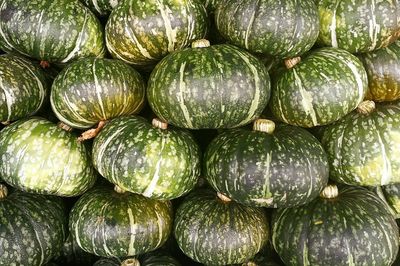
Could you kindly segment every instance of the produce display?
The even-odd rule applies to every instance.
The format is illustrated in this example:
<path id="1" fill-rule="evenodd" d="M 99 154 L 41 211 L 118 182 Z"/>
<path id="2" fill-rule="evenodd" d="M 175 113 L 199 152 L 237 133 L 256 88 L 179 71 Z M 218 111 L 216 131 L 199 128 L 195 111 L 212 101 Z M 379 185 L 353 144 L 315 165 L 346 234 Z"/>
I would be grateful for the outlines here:
<path id="1" fill-rule="evenodd" d="M 308 0 L 1 0 L 0 5 L 0 265 L 9 266 L 347 266 L 398 266 L 400 261 L 400 2 L 396 0 Z"/>

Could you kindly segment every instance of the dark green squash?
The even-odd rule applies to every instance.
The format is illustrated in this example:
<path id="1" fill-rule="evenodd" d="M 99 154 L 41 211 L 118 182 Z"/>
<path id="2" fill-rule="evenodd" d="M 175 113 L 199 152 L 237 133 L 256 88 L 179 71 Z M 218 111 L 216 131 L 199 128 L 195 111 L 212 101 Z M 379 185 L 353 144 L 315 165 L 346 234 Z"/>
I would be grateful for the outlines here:
<path id="1" fill-rule="evenodd" d="M 106 125 L 94 140 L 93 151 L 93 164 L 100 174 L 113 183 L 130 192 L 141 194 L 147 197 L 166 200 L 179 197 L 188 192 L 195 186 L 200 175 L 200 150 L 193 138 L 187 131 L 171 127 L 167 128 L 167 124 L 153 118 L 153 124 L 148 123 L 145 119 L 137 116 L 114 118 Z"/>
<path id="2" fill-rule="evenodd" d="M 386 201 L 392 209 L 396 219 L 400 218 L 400 184 L 394 184 L 390 185 L 382 186 L 382 190 L 384 197 Z"/>
<path id="3" fill-rule="evenodd" d="M 308 265 L 322 266 L 331 265 L 339 266 L 350 265 L 391 265 L 395 260 L 399 247 L 399 233 L 395 220 L 383 202 L 372 192 L 366 189 L 358 187 L 338 187 L 334 185 L 329 185 L 322 191 L 321 196 L 308 204 L 297 208 L 278 209 L 274 214 L 272 222 L 272 240 L 275 249 L 287 266 Z"/>
<path id="4" fill-rule="evenodd" d="M 1 224 L 0 229 L 0 265 L 19 265 L 40 266 L 50 261 L 61 249 L 67 234 L 67 223 L 66 210 L 60 198 L 21 192 L 16 190 L 8 194 L 7 187 L 0 183 L 0 220 Z"/>
<path id="5" fill-rule="evenodd" d="M 157 116 L 171 124 L 181 127 L 193 129 L 231 128 L 241 126 L 249 123 L 260 115 L 267 104 L 270 96 L 270 80 L 266 69 L 262 62 L 247 52 L 231 45 L 225 44 L 209 46 L 209 42 L 205 40 L 200 40 L 193 43 L 191 48 L 180 50 L 165 57 L 155 68 L 151 74 L 148 84 L 147 95 L 150 106 Z"/>
<path id="6" fill-rule="evenodd" d="M 217 28 L 223 37 L 231 43 L 255 53 L 261 53 L 282 58 L 288 58 L 300 55 L 311 49 L 317 39 L 319 31 L 319 19 L 317 7 L 313 1 L 285 0 L 228 0 L 218 5 L 215 14 L 215 19 Z"/>
<path id="7" fill-rule="evenodd" d="M 101 258 L 92 266 L 182 266 L 176 259 L 165 253 L 158 250 L 150 252 L 136 258 L 135 257 L 129 258 L 123 260 L 118 258 Z"/>
<path id="8" fill-rule="evenodd" d="M 85 4 L 93 13 L 102 17 L 104 16 L 108 16 L 115 7 L 121 2 L 123 2 L 120 0 L 81 0 L 81 2 Z"/>
<path id="9" fill-rule="evenodd" d="M 156 249 L 162 245 L 167 240 L 172 228 L 173 219 L 172 206 L 169 201 L 159 201 L 147 198 L 137 194 L 125 192 L 116 186 L 115 190 L 109 187 L 96 187 L 83 195 L 76 203 L 72 209 L 70 215 L 69 228 L 79 246 L 84 250 L 90 253 L 105 257 L 125 257 L 143 254 Z"/>
<path id="10" fill-rule="evenodd" d="M 174 224 L 174 235 L 181 250 L 188 256 L 198 262 L 208 265 L 223 265 L 239 263 L 244 263 L 253 257 L 266 243 L 269 236 L 269 228 L 266 215 L 261 208 L 248 207 L 239 204 L 222 195 L 207 189 L 200 189 L 193 192 L 186 197 L 178 208 L 176 212 Z"/>
<path id="11" fill-rule="evenodd" d="M 73 238 L 73 234 L 69 234 L 61 250 L 59 255 L 52 261 L 55 263 L 59 266 L 87 266 L 92 264 L 96 261 L 96 257 L 92 254 L 86 252 L 79 247 L 77 243 Z"/>
<path id="12" fill-rule="evenodd" d="M 20 120 L 9 125 L 0 132 L 0 158 L 2 162 L 0 165 L 0 175 L 5 182 L 21 190 L 43 194 L 49 194 L 61 196 L 76 196 L 82 194 L 93 185 L 96 179 L 95 173 L 90 161 L 89 154 L 85 146 L 76 140 L 76 136 L 47 120 L 39 117 L 32 117 L 32 118 Z"/>
<path id="13" fill-rule="evenodd" d="M 105 47 L 103 39 L 103 31 L 98 20 L 91 11 L 78 1 L 64 0 L 3 0 L 0 6 L 0 48 L 6 51 L 14 51 L 39 60 L 51 62 L 66 63 L 78 58 L 91 56 L 102 57 L 105 52 Z"/>
<path id="14" fill-rule="evenodd" d="M 258 206 L 279 208 L 284 207 L 293 207 L 307 203 L 317 197 L 328 181 L 328 162 L 326 154 L 318 140 L 304 129 L 279 123 L 276 129 L 273 121 L 261 119 L 254 121 L 253 131 L 238 129 L 224 132 L 217 136 L 209 145 L 204 157 L 204 175 L 215 190 L 240 203 L 252 206 Z"/>

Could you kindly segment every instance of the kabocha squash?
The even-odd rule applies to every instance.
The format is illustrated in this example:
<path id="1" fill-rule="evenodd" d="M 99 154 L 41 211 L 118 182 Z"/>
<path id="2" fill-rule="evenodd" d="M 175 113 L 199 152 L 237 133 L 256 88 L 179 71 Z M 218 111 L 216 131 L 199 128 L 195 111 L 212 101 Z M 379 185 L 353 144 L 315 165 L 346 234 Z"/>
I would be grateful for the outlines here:
<path id="1" fill-rule="evenodd" d="M 354 111 L 335 123 L 326 127 L 323 132 L 322 143 L 327 153 L 330 166 L 330 178 L 338 182 L 354 185 L 365 186 L 376 186 L 400 183 L 400 144 L 399 140 L 400 134 L 400 108 L 399 103 L 384 104 L 376 105 L 371 101 L 365 101 Z"/>
<path id="2" fill-rule="evenodd" d="M 66 124 L 72 127 L 83 129 L 89 128 L 101 121 L 105 121 L 115 117 L 139 112 L 143 106 L 145 95 L 145 84 L 140 74 L 130 66 L 118 60 L 93 58 L 87 58 L 76 61 L 62 70 L 57 76 L 53 83 L 52 87 L 50 100 L 52 108 L 57 117 Z"/>
<path id="3" fill-rule="evenodd" d="M 359 53 L 373 51 L 387 46 L 394 41 L 400 36 L 400 10 L 399 2 L 395 0 L 379 1 L 381 0 L 361 1 L 354 1 L 346 0 L 342 1 L 328 0 L 316 0 L 319 9 L 320 25 L 320 31 L 317 43 L 324 46 L 338 47 L 346 50 L 352 53 Z"/>
<path id="4" fill-rule="evenodd" d="M 0 230 L 0 265 L 19 265 L 40 266 L 46 263 L 58 253 L 61 249 L 67 233 L 67 220 L 65 207 L 59 198 L 15 191 L 9 193 L 6 186 L 0 184 L 0 219 L 1 223 Z"/>
<path id="5" fill-rule="evenodd" d="M 170 52 L 181 49 L 189 45 L 193 41 L 197 39 L 204 38 L 208 31 L 208 20 L 206 11 L 204 6 L 199 0 L 185 0 L 181 1 L 163 0 L 155 1 L 145 0 L 143 1 L 124 1 L 115 8 L 111 13 L 106 25 L 106 44 L 109 51 L 113 57 L 120 59 L 128 63 L 140 66 L 154 65 Z"/>
<path id="6" fill-rule="evenodd" d="M 3 129 L 0 133 L 0 175 L 4 181 L 16 188 L 26 191 L 43 194 L 49 194 L 61 196 L 76 196 L 82 194 L 94 184 L 96 177 L 85 146 L 76 140 L 76 136 L 47 120 L 43 118 L 35 117 L 30 118 L 17 121 Z"/>
<path id="7" fill-rule="evenodd" d="M 329 185 L 322 191 L 321 196 L 308 204 L 297 208 L 278 209 L 273 215 L 272 224 L 272 239 L 274 247 L 286 265 L 319 265 L 323 266 L 328 265 L 392 265 L 398 252 L 399 246 L 399 235 L 398 228 L 394 219 L 382 201 L 372 192 L 360 187 L 338 187 L 334 185 Z"/>
<path id="8" fill-rule="evenodd" d="M 47 94 L 49 86 L 46 79 L 45 74 L 39 66 L 22 57 L 8 54 L 0 55 L 0 85 L 1 89 L 0 94 L 0 122 L 7 123 L 33 114 L 39 110 L 43 104 Z"/>
<path id="9" fill-rule="evenodd" d="M 181 264 L 174 258 L 157 250 L 156 251 L 144 254 L 138 258 L 128 258 L 123 260 L 116 258 L 101 258 L 92 266 L 181 266 Z"/>
<path id="10" fill-rule="evenodd" d="M 228 0 L 222 4 L 218 5 L 215 14 L 216 25 L 221 35 L 231 43 L 239 46 L 255 53 L 262 53 L 283 58 L 295 57 L 304 53 L 310 49 L 314 45 L 319 33 L 319 17 L 317 7 L 313 1 L 283 0 L 278 1 L 274 0 Z"/>
<path id="11" fill-rule="evenodd" d="M 81 0 L 81 2 L 85 4 L 92 12 L 102 17 L 104 16 L 108 16 L 111 12 L 121 1 L 122 0 Z"/>
<path id="12" fill-rule="evenodd" d="M 304 204 L 314 199 L 327 184 L 329 171 L 327 156 L 318 140 L 304 129 L 279 123 L 276 129 L 273 121 L 261 119 L 254 121 L 254 130 L 237 129 L 225 132 L 216 137 L 209 145 L 204 157 L 205 176 L 213 188 L 234 200 L 250 206 L 277 207 L 292 207 Z"/>
<path id="13" fill-rule="evenodd" d="M 176 212 L 174 224 L 174 235 L 181 250 L 188 256 L 198 262 L 208 265 L 223 265 L 241 263 L 245 262 L 252 258 L 266 244 L 269 234 L 268 221 L 262 208 L 247 207 L 239 204 L 220 194 L 217 195 L 214 191 L 206 189 L 200 189 L 193 192 L 186 197 L 178 208 Z"/>
<path id="14" fill-rule="evenodd" d="M 223 44 L 210 46 L 208 40 L 200 40 L 193 43 L 191 48 L 180 50 L 165 57 L 155 68 L 151 74 L 148 82 L 147 95 L 150 106 L 157 116 L 171 124 L 184 128 L 197 129 L 228 128 L 241 126 L 249 123 L 260 115 L 267 104 L 270 96 L 270 81 L 268 72 L 262 62 L 247 52 L 229 44 Z"/>
<path id="15" fill-rule="evenodd" d="M 139 255 L 156 249 L 162 245 L 167 239 L 171 231 L 173 221 L 172 206 L 169 201 L 159 201 L 147 198 L 137 194 L 126 192 L 117 187 L 114 189 L 107 187 L 96 187 L 84 194 L 76 203 L 72 209 L 70 215 L 69 228 L 78 244 L 83 249 L 88 252 L 99 256 L 108 257 L 125 257 Z"/>
<path id="16" fill-rule="evenodd" d="M 377 102 L 386 101 L 392 101 L 400 99 L 400 41 L 398 41 L 385 48 L 380 49 L 372 52 L 361 54 L 357 57 L 362 61 L 367 72 L 369 85 L 365 99 Z"/>
<path id="17" fill-rule="evenodd" d="M 367 90 L 368 86 L 367 74 L 362 64 L 358 58 L 346 51 L 338 48 L 327 47 L 312 51 L 302 58 L 300 62 L 296 63 L 297 58 L 286 61 L 287 69 L 283 69 L 277 70 L 272 83 L 272 94 L 270 106 L 273 113 L 277 118 L 286 123 L 303 127 L 311 127 L 328 124 L 336 121 L 356 108 L 363 99 Z"/>
<path id="18" fill-rule="evenodd" d="M 157 119 L 153 119 L 152 125 L 144 119 L 137 116 L 115 118 L 106 125 L 95 139 L 93 145 L 93 160 L 94 166 L 100 174 L 113 183 L 128 191 L 141 194 L 147 197 L 166 200 L 179 197 L 188 192 L 195 186 L 200 175 L 200 150 L 197 144 L 189 133 L 183 130 L 171 127 L 167 128 L 167 124 Z"/>
<path id="19" fill-rule="evenodd" d="M 96 257 L 92 254 L 86 252 L 79 247 L 77 243 L 73 238 L 73 236 L 70 232 L 61 250 L 59 255 L 52 261 L 59 266 L 85 266 L 92 265 L 96 261 Z"/>
<path id="20" fill-rule="evenodd" d="M 0 5 L 0 48 L 8 52 L 12 51 L 20 53 L 38 60 L 60 63 L 66 63 L 81 57 L 96 56 L 102 57 L 105 52 L 105 46 L 103 40 L 103 32 L 99 21 L 91 11 L 78 1 L 62 0 L 3 0 Z"/>

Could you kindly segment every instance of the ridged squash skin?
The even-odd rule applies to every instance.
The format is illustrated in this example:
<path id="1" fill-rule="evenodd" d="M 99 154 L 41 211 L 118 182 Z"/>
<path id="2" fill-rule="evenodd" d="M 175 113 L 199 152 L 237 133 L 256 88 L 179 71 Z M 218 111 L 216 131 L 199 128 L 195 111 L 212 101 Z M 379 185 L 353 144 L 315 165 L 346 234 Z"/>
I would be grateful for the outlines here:
<path id="1" fill-rule="evenodd" d="M 339 266 L 350 265 L 392 265 L 398 252 L 399 246 L 399 230 L 393 217 L 379 197 L 367 189 L 359 187 L 343 187 L 339 187 L 339 196 L 332 198 L 319 197 L 310 203 L 296 208 L 279 209 L 273 214 L 272 223 L 272 241 L 275 249 L 285 264 L 289 266 L 306 265 L 335 265 Z"/>
<path id="2" fill-rule="evenodd" d="M 282 58 L 288 58 L 300 55 L 311 49 L 317 39 L 319 32 L 319 17 L 317 7 L 313 1 L 289 0 L 227 0 L 226 2 L 217 6 L 215 13 L 215 23 L 217 28 L 221 35 L 231 43 L 255 53 L 261 53 Z"/>
<path id="3" fill-rule="evenodd" d="M 116 192 L 110 187 L 96 187 L 84 194 L 76 203 L 70 212 L 69 228 L 79 246 L 84 250 L 97 256 L 110 257 L 125 257 L 143 254 L 156 249 L 162 245 L 167 240 L 172 228 L 173 219 L 172 206 L 169 201 L 159 201 L 152 199 L 146 198 L 140 195 L 127 192 L 123 193 Z"/>
<path id="4" fill-rule="evenodd" d="M 91 11 L 78 1 L 72 0 L 3 0 L 0 5 L 0 48 L 6 52 L 14 51 L 39 60 L 58 63 L 67 63 L 78 58 L 91 56 L 100 57 L 104 56 L 105 50 L 105 45 L 103 39 L 103 31 L 99 21 Z"/>
<path id="5" fill-rule="evenodd" d="M 113 59 L 91 58 L 85 58 L 72 63 L 61 71 L 55 79 L 52 86 L 50 100 L 52 109 L 58 118 L 66 124 L 74 128 L 85 129 L 89 128 L 101 121 L 109 120 L 115 117 L 137 113 L 142 109 L 145 99 L 145 82 L 139 73 L 130 66 L 118 60 Z"/>
<path id="6" fill-rule="evenodd" d="M 147 96 L 150 106 L 157 116 L 171 124 L 184 128 L 195 129 L 209 129 L 238 127 L 249 123 L 260 115 L 267 104 L 270 97 L 270 78 L 265 66 L 253 55 L 232 45 L 226 44 L 197 48 L 189 48 L 174 52 L 161 60 L 152 72 L 148 81 Z"/>

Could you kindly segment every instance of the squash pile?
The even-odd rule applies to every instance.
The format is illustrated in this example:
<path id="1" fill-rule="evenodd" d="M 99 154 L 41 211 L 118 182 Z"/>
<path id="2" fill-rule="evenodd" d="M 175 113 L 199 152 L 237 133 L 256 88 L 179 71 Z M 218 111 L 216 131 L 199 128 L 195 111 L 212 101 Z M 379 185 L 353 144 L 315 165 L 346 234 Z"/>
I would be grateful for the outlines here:
<path id="1" fill-rule="evenodd" d="M 317 1 L 283 0 L 0 0 L 0 265 L 37 266 L 193 266 L 197 265 L 218 266 L 306 266 L 399 265 L 400 183 L 400 0 Z"/>

